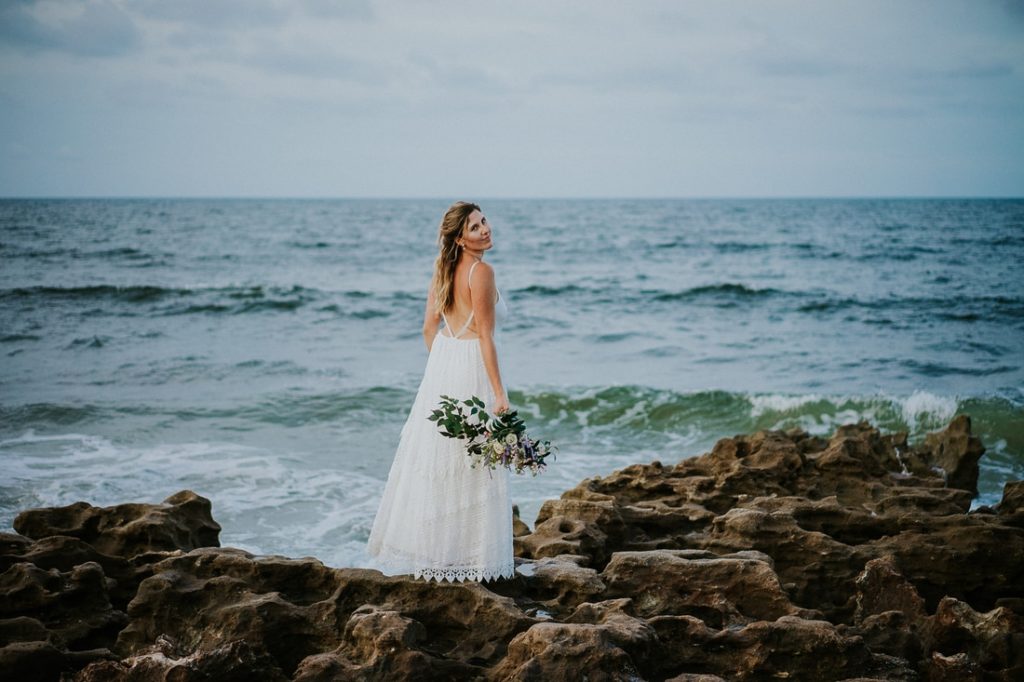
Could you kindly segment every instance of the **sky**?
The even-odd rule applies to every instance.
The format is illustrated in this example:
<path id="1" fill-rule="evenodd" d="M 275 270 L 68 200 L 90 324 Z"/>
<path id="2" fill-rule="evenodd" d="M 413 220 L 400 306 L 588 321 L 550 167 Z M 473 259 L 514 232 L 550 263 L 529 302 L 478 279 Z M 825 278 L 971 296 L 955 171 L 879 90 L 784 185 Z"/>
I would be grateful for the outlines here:
<path id="1" fill-rule="evenodd" d="M 508 0 L 0 0 L 0 196 L 401 197 L 695 197 L 1024 196 L 1024 0 L 688 1 Z"/>

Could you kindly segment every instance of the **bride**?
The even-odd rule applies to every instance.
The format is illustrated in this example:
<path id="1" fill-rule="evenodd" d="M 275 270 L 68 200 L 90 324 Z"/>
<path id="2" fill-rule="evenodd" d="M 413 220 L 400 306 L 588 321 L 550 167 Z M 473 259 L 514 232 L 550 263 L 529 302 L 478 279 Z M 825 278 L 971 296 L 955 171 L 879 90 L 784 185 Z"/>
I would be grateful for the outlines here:
<path id="1" fill-rule="evenodd" d="M 507 469 L 471 468 L 464 441 L 443 437 L 428 416 L 437 407 L 443 394 L 463 400 L 475 395 L 483 399 L 490 414 L 501 414 L 510 408 L 502 381 L 494 335 L 496 325 L 506 314 L 506 303 L 496 288 L 493 268 L 482 260 L 492 245 L 492 228 L 478 205 L 458 201 L 445 212 L 439 230 L 439 250 L 427 298 L 423 334 L 429 354 L 424 375 L 400 439 L 368 541 L 368 553 L 387 574 L 412 573 L 418 578 L 455 581 L 467 580 L 480 581 L 513 576 L 512 516 Z"/>

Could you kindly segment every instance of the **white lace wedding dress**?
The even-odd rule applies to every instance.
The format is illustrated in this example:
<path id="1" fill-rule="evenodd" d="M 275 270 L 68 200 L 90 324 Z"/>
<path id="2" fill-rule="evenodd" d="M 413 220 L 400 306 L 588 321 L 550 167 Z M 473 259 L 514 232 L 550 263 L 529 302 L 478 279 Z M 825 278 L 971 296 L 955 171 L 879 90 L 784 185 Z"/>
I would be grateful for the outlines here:
<path id="1" fill-rule="evenodd" d="M 368 542 L 368 552 L 375 566 L 388 574 L 413 574 L 418 578 L 455 581 L 469 580 L 480 581 L 513 576 L 512 513 L 509 492 L 509 472 L 505 469 L 471 468 L 464 441 L 441 436 L 436 423 L 428 420 L 429 413 L 438 407 L 442 394 L 462 399 L 475 395 L 482 398 L 490 411 L 495 399 L 485 368 L 478 339 L 460 339 L 469 323 L 469 319 L 458 334 L 446 323 L 435 337 L 411 412 L 404 426 Z M 495 307 L 496 326 L 508 314 L 504 298 L 499 294 Z"/>

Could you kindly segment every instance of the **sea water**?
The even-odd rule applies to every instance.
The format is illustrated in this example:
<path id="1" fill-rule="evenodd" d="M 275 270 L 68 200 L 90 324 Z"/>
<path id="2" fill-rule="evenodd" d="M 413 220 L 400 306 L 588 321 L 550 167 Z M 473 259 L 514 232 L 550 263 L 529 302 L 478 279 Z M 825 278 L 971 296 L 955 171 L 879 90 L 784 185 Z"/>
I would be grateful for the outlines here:
<path id="1" fill-rule="evenodd" d="M 223 543 L 259 553 L 317 557 L 334 566 L 363 564 L 363 547 L 427 354 L 420 330 L 438 223 L 449 200 L 138 200 L 5 200 L 0 207 L 0 527 L 7 530 L 20 509 L 72 503 L 156 502 L 185 487 L 210 498 Z M 976 505 L 997 503 L 1004 483 L 1024 476 L 1024 200 L 504 200 L 481 201 L 494 229 L 493 265 L 512 314 L 498 341 L 511 400 L 534 434 L 558 444 L 558 459 L 542 476 L 514 478 L 512 496 L 530 526 L 542 503 L 586 478 L 654 458 L 668 463 L 705 452 L 720 438 L 762 429 L 798 426 L 818 435 L 862 419 L 917 440 L 965 412 L 986 446 Z"/>

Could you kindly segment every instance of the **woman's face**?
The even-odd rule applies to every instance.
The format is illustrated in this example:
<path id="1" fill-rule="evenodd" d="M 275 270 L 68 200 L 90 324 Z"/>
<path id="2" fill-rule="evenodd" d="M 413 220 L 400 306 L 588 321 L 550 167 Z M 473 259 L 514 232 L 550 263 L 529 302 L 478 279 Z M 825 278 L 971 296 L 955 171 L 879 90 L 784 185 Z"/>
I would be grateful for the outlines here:
<path id="1" fill-rule="evenodd" d="M 474 210 L 470 215 L 461 237 L 461 242 L 464 248 L 475 251 L 484 251 L 489 249 L 493 246 L 491 226 L 484 215 L 479 210 Z"/>

